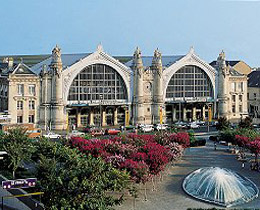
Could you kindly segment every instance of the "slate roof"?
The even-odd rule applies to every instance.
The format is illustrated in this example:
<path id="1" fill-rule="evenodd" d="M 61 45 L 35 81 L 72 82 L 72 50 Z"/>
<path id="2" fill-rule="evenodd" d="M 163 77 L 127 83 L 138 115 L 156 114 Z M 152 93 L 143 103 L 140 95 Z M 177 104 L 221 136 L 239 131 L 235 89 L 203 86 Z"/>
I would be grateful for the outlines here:
<path id="1" fill-rule="evenodd" d="M 162 56 L 162 64 L 164 67 L 168 67 L 179 60 L 185 56 L 186 55 L 175 55 L 171 56 Z M 146 67 L 148 67 L 152 65 L 152 62 L 153 56 L 142 56 L 143 65 Z M 124 64 L 127 65 L 125 66 L 132 67 L 133 63 L 133 59 L 132 59 Z"/>
<path id="2" fill-rule="evenodd" d="M 247 76 L 249 77 L 248 82 L 248 86 L 251 87 L 256 87 L 260 88 L 260 70 L 255 70 L 257 71 L 253 71 Z"/>
<path id="3" fill-rule="evenodd" d="M 82 53 L 78 54 L 62 54 L 61 57 L 62 62 L 63 66 L 63 69 L 72 65 L 79 61 L 79 60 L 84 58 L 90 54 L 91 53 Z M 52 59 L 51 54 L 48 58 L 37 64 L 31 67 L 31 70 L 37 74 L 39 74 L 42 69 L 42 66 L 45 65 L 47 66 L 47 69 L 49 69 L 49 64 L 50 66 L 51 62 Z"/>
<path id="4" fill-rule="evenodd" d="M 240 62 L 241 61 L 226 61 L 228 60 L 225 61 L 227 66 L 230 65 L 232 67 L 236 65 L 236 64 Z M 217 63 L 217 61 L 213 61 L 209 64 L 215 68 Z"/>

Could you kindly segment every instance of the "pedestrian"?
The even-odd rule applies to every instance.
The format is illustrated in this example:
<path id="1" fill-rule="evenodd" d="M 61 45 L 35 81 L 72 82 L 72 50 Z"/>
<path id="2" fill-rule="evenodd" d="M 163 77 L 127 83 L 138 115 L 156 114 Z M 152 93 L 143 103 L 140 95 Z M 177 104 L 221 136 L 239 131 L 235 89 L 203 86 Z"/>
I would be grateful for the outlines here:
<path id="1" fill-rule="evenodd" d="M 215 140 L 214 142 L 214 150 L 218 149 L 217 148 L 217 144 Z"/>

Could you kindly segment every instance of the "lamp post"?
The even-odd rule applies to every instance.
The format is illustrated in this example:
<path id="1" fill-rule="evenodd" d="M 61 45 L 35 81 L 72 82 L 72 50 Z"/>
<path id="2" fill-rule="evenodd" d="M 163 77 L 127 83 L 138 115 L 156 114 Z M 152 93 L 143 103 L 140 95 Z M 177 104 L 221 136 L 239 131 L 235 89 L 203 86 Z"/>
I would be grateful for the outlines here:
<path id="1" fill-rule="evenodd" d="M 102 127 L 102 109 L 101 102 L 102 104 L 103 95 L 101 94 L 99 95 L 100 99 L 100 130 Z"/>
<path id="2" fill-rule="evenodd" d="M 210 111 L 212 104 L 213 103 L 206 103 L 206 105 L 208 109 L 208 118 L 207 129 L 208 133 L 210 131 L 209 127 L 210 117 L 211 114 Z"/>

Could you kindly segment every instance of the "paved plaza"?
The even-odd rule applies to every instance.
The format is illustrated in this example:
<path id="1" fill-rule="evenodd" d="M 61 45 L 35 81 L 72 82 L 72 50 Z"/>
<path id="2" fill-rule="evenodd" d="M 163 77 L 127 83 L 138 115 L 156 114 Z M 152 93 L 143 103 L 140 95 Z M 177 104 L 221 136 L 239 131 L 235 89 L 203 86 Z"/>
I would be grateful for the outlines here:
<path id="1" fill-rule="evenodd" d="M 248 162 L 243 170 L 240 162 L 236 160 L 236 156 L 227 151 L 227 147 L 223 146 L 219 146 L 215 152 L 212 141 L 208 141 L 205 147 L 190 148 L 186 149 L 184 157 L 174 166 L 170 168 L 169 173 L 164 176 L 162 182 L 157 182 L 156 185 L 157 191 L 151 191 L 151 183 L 148 184 L 149 191 L 148 192 L 148 201 L 144 201 L 144 197 L 141 193 L 136 201 L 135 209 L 140 210 L 179 210 L 191 208 L 218 208 L 223 209 L 223 208 L 200 201 L 197 200 L 187 195 L 182 189 L 182 184 L 183 180 L 188 174 L 197 169 L 202 167 L 217 166 L 233 170 L 250 179 L 260 188 L 260 172 L 250 171 Z M 250 202 L 239 206 L 231 207 L 238 209 L 260 209 L 260 197 Z M 118 210 L 126 210 L 133 209 L 133 199 L 127 199 L 122 206 L 116 208 Z"/>

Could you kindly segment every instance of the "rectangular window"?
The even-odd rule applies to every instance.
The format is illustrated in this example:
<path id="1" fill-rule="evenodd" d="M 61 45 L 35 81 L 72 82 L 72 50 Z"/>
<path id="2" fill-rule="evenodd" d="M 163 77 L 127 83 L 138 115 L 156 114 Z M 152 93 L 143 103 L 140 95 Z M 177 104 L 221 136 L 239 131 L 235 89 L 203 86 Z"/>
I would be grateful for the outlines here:
<path id="1" fill-rule="evenodd" d="M 29 110 L 34 110 L 35 108 L 35 101 L 29 101 Z"/>
<path id="2" fill-rule="evenodd" d="M 231 91 L 234 92 L 235 92 L 235 82 L 232 82 L 231 85 Z"/>
<path id="3" fill-rule="evenodd" d="M 241 103 L 243 99 L 241 98 L 243 98 L 242 95 L 239 95 L 239 100 Z"/>
<path id="4" fill-rule="evenodd" d="M 243 82 L 241 82 L 241 91 L 243 92 L 244 91 Z"/>
<path id="5" fill-rule="evenodd" d="M 232 111 L 234 114 L 236 110 L 235 109 L 235 105 L 232 105 Z"/>
<path id="6" fill-rule="evenodd" d="M 23 110 L 23 101 L 17 101 L 17 110 Z"/>
<path id="7" fill-rule="evenodd" d="M 255 92 L 254 94 L 254 100 L 256 100 L 256 98 L 257 94 Z"/>
<path id="8" fill-rule="evenodd" d="M 239 111 L 241 114 L 242 110 L 242 105 L 239 105 Z"/>
<path id="9" fill-rule="evenodd" d="M 232 102 L 236 102 L 236 96 L 234 95 L 232 95 Z"/>
<path id="10" fill-rule="evenodd" d="M 23 123 L 23 116 L 17 116 L 17 123 Z"/>
<path id="11" fill-rule="evenodd" d="M 34 123 L 34 115 L 29 115 L 29 120 L 28 118 L 29 123 Z"/>
<path id="12" fill-rule="evenodd" d="M 35 85 L 29 85 L 29 95 L 35 95 Z"/>
<path id="13" fill-rule="evenodd" d="M 23 95 L 24 93 L 24 85 L 22 84 L 18 84 L 17 87 L 17 94 L 19 95 Z"/>

